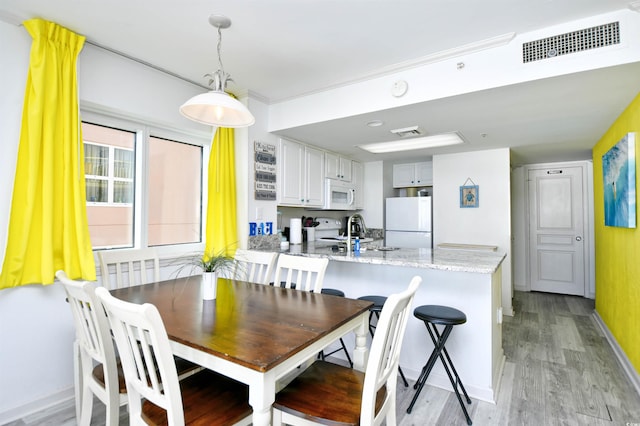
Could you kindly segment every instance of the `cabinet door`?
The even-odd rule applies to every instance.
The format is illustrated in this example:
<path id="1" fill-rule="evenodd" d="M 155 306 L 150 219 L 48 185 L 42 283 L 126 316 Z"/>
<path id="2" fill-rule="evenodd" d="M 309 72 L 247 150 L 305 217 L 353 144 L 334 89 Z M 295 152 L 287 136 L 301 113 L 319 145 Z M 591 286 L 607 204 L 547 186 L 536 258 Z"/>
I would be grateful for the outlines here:
<path id="1" fill-rule="evenodd" d="M 305 178 L 304 205 L 311 207 L 322 207 L 324 203 L 324 160 L 325 160 L 323 151 L 306 146 L 305 149 Z"/>
<path id="2" fill-rule="evenodd" d="M 364 172 L 362 163 L 354 161 L 352 163 L 352 183 L 354 184 L 355 192 L 355 209 L 364 209 Z"/>
<path id="3" fill-rule="evenodd" d="M 342 157 L 339 158 L 340 168 L 340 179 L 347 182 L 351 182 L 352 180 L 352 160 Z"/>
<path id="4" fill-rule="evenodd" d="M 279 185 L 279 204 L 294 205 L 303 205 L 304 201 L 303 193 L 303 173 L 304 163 L 303 159 L 304 147 L 300 144 L 290 141 L 282 139 L 280 145 L 280 156 L 279 160 L 280 166 L 280 176 L 278 177 Z"/>
<path id="5" fill-rule="evenodd" d="M 421 163 L 417 163 L 415 168 L 416 174 L 416 182 L 417 186 L 433 186 L 432 169 L 432 162 L 423 162 Z"/>
<path id="6" fill-rule="evenodd" d="M 400 187 L 408 187 L 416 185 L 415 180 L 415 163 L 411 163 L 407 164 L 397 164 L 393 165 L 393 186 L 397 188 Z"/>
<path id="7" fill-rule="evenodd" d="M 325 152 L 325 175 L 327 178 L 339 180 L 340 178 L 340 157 L 333 153 Z"/>

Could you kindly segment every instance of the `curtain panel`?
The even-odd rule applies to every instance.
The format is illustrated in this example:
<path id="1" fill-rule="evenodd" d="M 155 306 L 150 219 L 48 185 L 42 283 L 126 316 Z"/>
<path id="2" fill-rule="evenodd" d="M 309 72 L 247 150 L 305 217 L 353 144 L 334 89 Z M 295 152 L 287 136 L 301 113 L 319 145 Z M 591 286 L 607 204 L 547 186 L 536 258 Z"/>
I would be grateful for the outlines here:
<path id="1" fill-rule="evenodd" d="M 36 283 L 53 284 L 55 271 L 62 268 L 71 279 L 96 280 L 96 272 L 87 223 L 84 166 L 84 155 L 78 104 L 77 59 L 86 39 L 54 23 L 39 19 L 24 21 L 24 26 L 33 39 L 24 100 L 20 138 L 5 257 L 0 278 L 0 288 L 4 288 Z"/>

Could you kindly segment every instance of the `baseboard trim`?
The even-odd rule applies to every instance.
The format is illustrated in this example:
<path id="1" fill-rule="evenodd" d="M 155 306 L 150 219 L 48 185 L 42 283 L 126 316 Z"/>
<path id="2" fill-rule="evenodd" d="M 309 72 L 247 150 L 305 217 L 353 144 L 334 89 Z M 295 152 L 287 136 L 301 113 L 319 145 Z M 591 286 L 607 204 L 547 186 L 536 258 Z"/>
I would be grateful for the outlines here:
<path id="1" fill-rule="evenodd" d="M 56 405 L 61 404 L 74 399 L 74 387 L 72 386 L 29 402 L 21 406 L 15 407 L 3 412 L 0 412 L 0 425 L 2 425 L 16 421 L 22 418 Z"/>
<path id="2" fill-rule="evenodd" d="M 607 340 L 624 372 L 634 388 L 637 394 L 640 395 L 640 376 L 636 371 L 634 367 L 629 360 L 625 353 L 609 330 L 597 311 L 593 310 L 593 318 Z"/>

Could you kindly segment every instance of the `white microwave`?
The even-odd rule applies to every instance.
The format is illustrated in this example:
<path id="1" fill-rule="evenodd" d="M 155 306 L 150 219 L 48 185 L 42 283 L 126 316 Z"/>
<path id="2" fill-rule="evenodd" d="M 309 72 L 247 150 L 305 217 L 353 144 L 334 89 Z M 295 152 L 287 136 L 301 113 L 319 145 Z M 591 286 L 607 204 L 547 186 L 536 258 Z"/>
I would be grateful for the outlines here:
<path id="1" fill-rule="evenodd" d="M 355 203 L 356 193 L 355 187 L 350 183 L 327 178 L 325 180 L 325 198 L 324 209 L 339 210 L 355 210 Z"/>

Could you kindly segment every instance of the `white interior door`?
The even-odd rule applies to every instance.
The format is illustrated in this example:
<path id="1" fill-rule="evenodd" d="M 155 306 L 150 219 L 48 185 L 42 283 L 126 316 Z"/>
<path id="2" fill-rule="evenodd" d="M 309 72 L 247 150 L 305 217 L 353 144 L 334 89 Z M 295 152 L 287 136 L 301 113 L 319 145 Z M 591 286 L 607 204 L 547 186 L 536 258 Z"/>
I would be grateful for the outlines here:
<path id="1" fill-rule="evenodd" d="M 541 169 L 529 170 L 528 180 L 529 186 L 529 214 L 530 226 L 529 230 L 530 276 L 531 290 L 578 295 L 585 295 L 585 259 L 584 240 L 585 226 L 584 222 L 583 167 L 576 166 L 553 169 Z"/>

